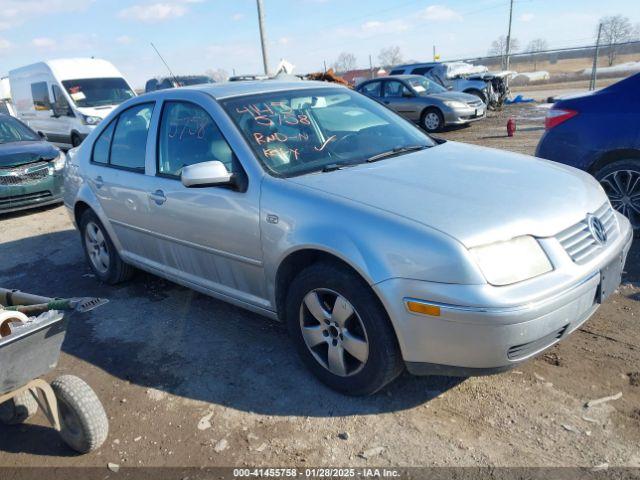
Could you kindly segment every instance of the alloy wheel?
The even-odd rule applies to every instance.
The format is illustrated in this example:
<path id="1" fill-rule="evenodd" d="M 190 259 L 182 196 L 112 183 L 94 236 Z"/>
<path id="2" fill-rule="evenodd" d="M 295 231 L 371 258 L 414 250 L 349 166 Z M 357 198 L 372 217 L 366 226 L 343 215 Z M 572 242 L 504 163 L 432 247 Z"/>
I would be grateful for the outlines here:
<path id="1" fill-rule="evenodd" d="M 110 260 L 108 246 L 104 235 L 100 227 L 95 223 L 91 221 L 87 223 L 85 230 L 85 242 L 88 255 L 93 267 L 99 272 L 104 274 L 109 270 Z"/>
<path id="2" fill-rule="evenodd" d="M 640 172 L 632 170 L 616 170 L 604 176 L 600 181 L 601 184 L 609 198 L 614 209 L 627 217 L 630 221 L 634 229 L 640 228 Z"/>
<path id="3" fill-rule="evenodd" d="M 329 289 L 314 289 L 305 295 L 300 310 L 300 328 L 306 345 L 318 363 L 335 375 L 345 377 L 356 375 L 365 365 L 369 356 L 369 343 L 364 325 L 358 313 L 349 301 L 343 296 Z"/>

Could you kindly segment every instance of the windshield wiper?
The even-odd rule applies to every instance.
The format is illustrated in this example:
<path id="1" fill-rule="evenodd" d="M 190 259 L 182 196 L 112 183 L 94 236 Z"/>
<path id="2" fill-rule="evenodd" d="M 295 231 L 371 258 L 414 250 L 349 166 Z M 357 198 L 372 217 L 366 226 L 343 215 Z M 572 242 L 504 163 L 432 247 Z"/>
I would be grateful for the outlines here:
<path id="1" fill-rule="evenodd" d="M 367 158 L 366 162 L 374 162 L 386 158 L 393 156 L 402 154 L 422 150 L 430 147 L 427 145 L 412 145 L 414 146 L 398 147 L 391 150 L 380 153 Z"/>
<path id="2" fill-rule="evenodd" d="M 355 166 L 355 164 L 351 163 L 332 163 L 334 164 L 329 164 L 324 166 L 321 171 L 322 172 L 329 172 L 338 170 L 349 167 Z"/>

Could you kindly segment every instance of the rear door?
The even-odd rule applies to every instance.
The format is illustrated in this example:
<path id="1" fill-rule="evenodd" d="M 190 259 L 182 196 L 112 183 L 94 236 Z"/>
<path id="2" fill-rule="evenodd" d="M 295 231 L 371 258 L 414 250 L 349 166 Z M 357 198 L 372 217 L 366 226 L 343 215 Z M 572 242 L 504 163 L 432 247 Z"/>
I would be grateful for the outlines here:
<path id="1" fill-rule="evenodd" d="M 383 103 L 387 105 L 396 112 L 410 120 L 418 121 L 420 113 L 420 106 L 414 93 L 402 82 L 398 80 L 385 80 L 383 87 Z"/>
<path id="2" fill-rule="evenodd" d="M 152 190 L 154 178 L 146 175 L 145 165 L 147 156 L 147 146 L 150 127 L 155 111 L 155 102 L 145 102 L 130 107 L 123 111 L 104 128 L 94 143 L 91 160 L 87 171 L 89 184 L 96 195 L 121 245 L 123 257 L 143 262 L 148 256 L 149 214 L 148 191 Z"/>

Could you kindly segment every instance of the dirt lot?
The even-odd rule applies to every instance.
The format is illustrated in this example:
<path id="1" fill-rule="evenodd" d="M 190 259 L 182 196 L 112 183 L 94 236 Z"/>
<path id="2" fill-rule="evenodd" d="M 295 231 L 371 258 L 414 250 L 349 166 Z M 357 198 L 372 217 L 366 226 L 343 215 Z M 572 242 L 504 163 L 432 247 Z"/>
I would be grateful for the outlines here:
<path id="1" fill-rule="evenodd" d="M 344 398 L 321 385 L 302 367 L 280 325 L 144 273 L 118 288 L 102 285 L 92 277 L 82 255 L 80 240 L 61 206 L 13 215 L 0 219 L 0 285 L 53 296 L 91 295 L 110 298 L 109 304 L 71 322 L 57 374 L 72 373 L 81 376 L 93 386 L 104 403 L 111 422 L 108 441 L 98 453 L 78 457 L 67 449 L 39 416 L 22 427 L 0 427 L 0 466 L 97 466 L 106 469 L 108 461 L 125 466 L 243 466 L 250 465 L 345 466 L 604 466 L 640 466 L 640 266 L 637 248 L 633 248 L 622 287 L 583 328 L 539 358 L 498 376 L 466 379 L 402 377 L 384 391 L 370 398 Z M 442 134 L 445 138 L 532 154 L 542 131 L 544 109 L 527 105 L 507 108 L 483 122 Z M 621 399 L 585 409 L 585 401 L 622 392 Z M 514 138 L 505 137 L 507 116 L 515 116 L 519 130 Z"/>

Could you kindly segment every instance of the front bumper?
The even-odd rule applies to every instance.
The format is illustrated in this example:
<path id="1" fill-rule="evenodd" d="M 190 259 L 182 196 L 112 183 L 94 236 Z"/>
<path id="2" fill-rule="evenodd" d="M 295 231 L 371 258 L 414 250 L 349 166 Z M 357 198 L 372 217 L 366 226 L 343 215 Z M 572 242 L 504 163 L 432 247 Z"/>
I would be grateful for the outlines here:
<path id="1" fill-rule="evenodd" d="M 63 177 L 61 172 L 56 172 L 44 178 L 39 182 L 20 185 L 0 185 L 0 214 L 18 211 L 62 202 L 63 188 Z"/>
<path id="2" fill-rule="evenodd" d="M 457 109 L 451 109 L 444 112 L 444 117 L 445 125 L 461 125 L 477 121 L 486 118 L 486 106 L 477 109 L 473 108 Z"/>
<path id="3" fill-rule="evenodd" d="M 395 329 L 405 363 L 410 373 L 459 376 L 482 375 L 504 371 L 536 355 L 567 336 L 592 316 L 598 307 L 597 295 L 601 279 L 600 270 L 621 255 L 625 259 L 631 245 L 632 233 L 627 220 L 620 217 L 621 234 L 593 262 L 569 270 L 572 274 L 556 271 L 533 280 L 506 287 L 494 287 L 490 285 L 466 285 L 446 284 L 396 278 L 377 283 L 374 287 L 386 308 Z M 419 299 L 440 306 L 440 317 L 410 313 L 405 307 L 405 299 Z"/>

